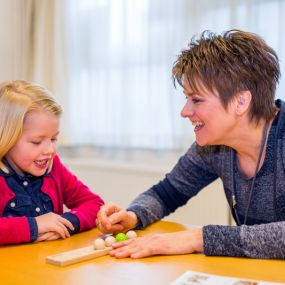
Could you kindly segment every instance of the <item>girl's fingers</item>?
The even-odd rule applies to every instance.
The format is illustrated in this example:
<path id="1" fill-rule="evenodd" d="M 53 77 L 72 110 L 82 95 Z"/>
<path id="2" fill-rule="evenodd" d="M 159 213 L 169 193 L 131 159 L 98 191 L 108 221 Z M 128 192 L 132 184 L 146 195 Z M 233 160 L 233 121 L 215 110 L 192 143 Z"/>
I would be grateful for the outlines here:
<path id="1" fill-rule="evenodd" d="M 46 232 L 46 233 L 39 235 L 39 236 L 35 242 L 47 241 L 59 239 L 60 237 L 60 235 L 58 233 L 54 232 Z"/>
<path id="2" fill-rule="evenodd" d="M 59 215 L 59 220 L 64 226 L 69 228 L 69 229 L 73 231 L 74 229 L 74 227 L 70 221 L 60 216 Z"/>
<path id="3" fill-rule="evenodd" d="M 53 230 L 53 231 L 57 232 L 60 236 L 61 238 L 65 239 L 66 237 L 70 237 L 70 235 L 67 229 L 64 224 L 63 224 L 59 221 L 57 221 Z"/>

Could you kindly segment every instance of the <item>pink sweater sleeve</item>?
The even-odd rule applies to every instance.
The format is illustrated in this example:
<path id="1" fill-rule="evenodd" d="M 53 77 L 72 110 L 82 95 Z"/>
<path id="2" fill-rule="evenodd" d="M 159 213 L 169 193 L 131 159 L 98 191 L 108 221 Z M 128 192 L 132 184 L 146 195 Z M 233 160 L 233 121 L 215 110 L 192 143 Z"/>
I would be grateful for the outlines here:
<path id="1" fill-rule="evenodd" d="M 25 217 L 1 217 L 0 220 L 0 245 L 13 244 L 18 244 L 24 242 L 30 242 L 30 230 L 27 218 Z"/>
<path id="2" fill-rule="evenodd" d="M 93 192 L 85 185 L 73 174 L 61 163 L 58 157 L 56 157 L 54 163 L 54 170 L 59 174 L 60 182 L 62 194 L 63 202 L 70 210 L 70 214 L 71 213 L 77 216 L 80 222 L 80 231 L 86 230 L 95 227 L 97 214 L 100 208 L 104 203 L 101 197 Z"/>

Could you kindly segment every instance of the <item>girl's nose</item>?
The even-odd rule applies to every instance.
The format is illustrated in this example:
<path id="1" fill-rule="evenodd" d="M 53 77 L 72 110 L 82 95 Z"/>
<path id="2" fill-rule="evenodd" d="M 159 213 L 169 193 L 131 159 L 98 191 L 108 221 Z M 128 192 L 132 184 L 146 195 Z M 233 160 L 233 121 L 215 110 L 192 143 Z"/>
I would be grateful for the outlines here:
<path id="1" fill-rule="evenodd" d="M 47 143 L 44 149 L 44 154 L 53 154 L 55 152 L 56 148 L 54 143 L 52 142 L 47 142 Z"/>

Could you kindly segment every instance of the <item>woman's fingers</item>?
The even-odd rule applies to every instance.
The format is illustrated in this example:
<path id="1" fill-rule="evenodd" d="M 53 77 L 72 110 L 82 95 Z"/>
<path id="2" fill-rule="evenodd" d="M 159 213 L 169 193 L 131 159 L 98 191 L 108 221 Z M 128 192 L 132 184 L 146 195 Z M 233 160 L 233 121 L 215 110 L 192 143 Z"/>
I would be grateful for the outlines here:
<path id="1" fill-rule="evenodd" d="M 103 205 L 100 209 L 99 214 L 98 212 L 96 223 L 99 230 L 105 233 L 107 233 L 112 232 L 113 228 L 112 226 L 113 226 L 112 216 L 116 213 L 122 210 L 122 208 L 112 203 L 110 203 Z"/>
<path id="2" fill-rule="evenodd" d="M 114 244 L 113 247 L 114 249 L 110 251 L 110 255 L 117 258 L 124 258 L 128 257 L 135 258 L 140 258 L 149 256 L 157 254 L 152 250 L 152 245 L 145 245 L 146 240 L 145 242 L 144 238 L 137 238 L 135 239 L 127 240 L 127 241 Z"/>
<path id="3" fill-rule="evenodd" d="M 134 258 L 140 258 L 155 255 L 160 255 L 183 254 L 197 252 L 202 252 L 204 247 L 203 242 L 203 237 L 202 228 L 192 229 L 173 233 L 169 233 L 148 235 L 132 239 L 123 242 L 112 244 L 113 250 L 110 251 L 110 255 L 119 258 L 129 257 Z"/>

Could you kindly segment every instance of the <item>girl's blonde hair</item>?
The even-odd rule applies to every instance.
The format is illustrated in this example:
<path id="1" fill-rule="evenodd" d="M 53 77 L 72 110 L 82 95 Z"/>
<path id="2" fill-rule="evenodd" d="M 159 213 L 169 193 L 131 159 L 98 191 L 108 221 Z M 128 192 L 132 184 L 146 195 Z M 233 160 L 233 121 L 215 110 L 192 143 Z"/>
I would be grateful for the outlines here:
<path id="1" fill-rule="evenodd" d="M 20 80 L 8 81 L 0 84 L 0 169 L 7 173 L 9 172 L 7 168 L 3 163 L 3 159 L 9 151 L 17 142 L 22 135 L 24 122 L 26 117 L 29 113 L 40 111 L 47 111 L 57 116 L 60 116 L 62 112 L 61 106 L 56 102 L 51 93 L 43 87 L 32 83 Z"/>

